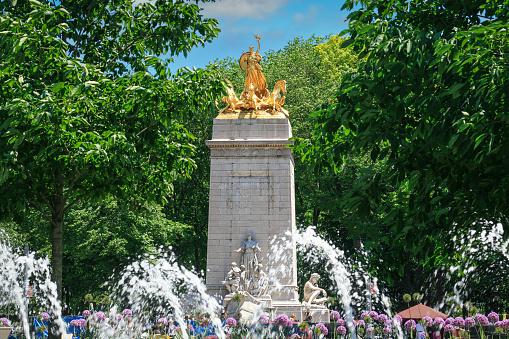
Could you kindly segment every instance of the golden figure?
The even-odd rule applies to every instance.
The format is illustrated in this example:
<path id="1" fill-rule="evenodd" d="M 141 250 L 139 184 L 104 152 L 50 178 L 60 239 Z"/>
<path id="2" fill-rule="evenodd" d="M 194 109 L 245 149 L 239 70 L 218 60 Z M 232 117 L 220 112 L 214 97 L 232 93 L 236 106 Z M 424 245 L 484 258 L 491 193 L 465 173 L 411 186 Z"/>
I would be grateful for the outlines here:
<path id="1" fill-rule="evenodd" d="M 262 57 L 259 53 L 260 49 L 260 36 L 255 35 L 258 45 L 256 52 L 253 46 L 249 46 L 249 52 L 243 53 L 239 60 L 239 64 L 246 76 L 244 88 L 239 100 L 234 91 L 232 83 L 226 79 L 230 86 L 224 85 L 228 95 L 221 99 L 228 105 L 221 110 L 218 118 L 222 117 L 229 118 L 233 115 L 237 116 L 242 113 L 247 113 L 254 114 L 259 117 L 264 116 L 271 117 L 275 115 L 281 117 L 281 114 L 288 118 L 288 112 L 281 107 L 285 101 L 285 96 L 281 95 L 286 93 L 286 80 L 281 80 L 277 82 L 272 93 L 268 90 L 266 80 L 262 72 L 262 68 L 259 63 Z"/>
<path id="2" fill-rule="evenodd" d="M 257 39 L 258 47 L 257 51 L 255 53 L 253 45 L 249 47 L 249 52 L 244 53 L 239 60 L 239 64 L 241 68 L 246 74 L 246 79 L 244 87 L 244 91 L 248 91 L 252 83 L 254 87 L 255 93 L 257 97 L 262 98 L 269 96 L 269 92 L 267 89 L 267 83 L 262 71 L 261 65 L 259 63 L 262 58 L 259 53 L 260 47 L 260 36 L 256 35 L 254 37 Z"/>

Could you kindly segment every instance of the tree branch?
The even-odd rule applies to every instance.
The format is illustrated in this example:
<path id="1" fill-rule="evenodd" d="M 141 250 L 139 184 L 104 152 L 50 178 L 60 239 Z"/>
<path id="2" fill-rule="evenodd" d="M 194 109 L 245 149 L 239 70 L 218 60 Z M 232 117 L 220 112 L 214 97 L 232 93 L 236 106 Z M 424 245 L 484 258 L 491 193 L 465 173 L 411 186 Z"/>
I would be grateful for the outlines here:
<path id="1" fill-rule="evenodd" d="M 28 201 L 30 207 L 34 208 L 42 214 L 44 218 L 48 220 L 53 226 L 56 226 L 55 223 L 49 215 L 39 206 L 33 201 Z"/>
<path id="2" fill-rule="evenodd" d="M 53 208 L 53 207 L 42 193 L 42 192 L 38 194 L 43 200 L 44 202 L 48 207 L 52 213 L 55 213 L 55 211 Z M 22 163 L 21 165 L 22 167 L 24 172 L 26 173 L 30 180 L 32 184 L 33 185 L 35 186 L 36 185 L 35 181 L 28 170 L 26 168 Z"/>
<path id="3" fill-rule="evenodd" d="M 82 175 L 88 172 L 90 170 L 88 169 L 85 170 L 80 172 L 75 177 L 69 186 L 69 187 L 67 190 L 64 200 L 64 202 L 67 202 L 68 199 L 71 191 L 77 181 L 80 177 Z"/>

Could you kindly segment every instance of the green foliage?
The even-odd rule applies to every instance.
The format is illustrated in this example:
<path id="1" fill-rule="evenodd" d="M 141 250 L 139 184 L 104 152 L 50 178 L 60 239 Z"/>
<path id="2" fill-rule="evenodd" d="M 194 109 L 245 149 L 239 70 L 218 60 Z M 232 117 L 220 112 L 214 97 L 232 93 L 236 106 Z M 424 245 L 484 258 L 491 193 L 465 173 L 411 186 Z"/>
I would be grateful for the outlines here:
<path id="1" fill-rule="evenodd" d="M 450 240 L 455 232 L 460 233 L 469 228 L 484 229 L 487 224 L 474 221 L 483 220 L 503 223 L 507 237 L 509 224 L 509 178 L 507 170 L 509 162 L 509 142 L 508 115 L 509 45 L 507 31 L 508 2 L 504 1 L 455 2 L 435 0 L 422 5 L 420 1 L 352 1 L 345 1 L 344 9 L 356 9 L 349 15 L 350 27 L 347 32 L 352 37 L 342 45 L 350 45 L 362 60 L 358 70 L 342 83 L 335 102 L 313 115 L 314 129 L 311 141 L 298 142 L 295 149 L 318 173 L 324 168 L 340 169 L 346 156 L 354 152 L 367 152 L 374 161 L 386 161 L 387 166 L 364 177 L 349 194 L 346 206 L 365 219 L 373 215 L 384 215 L 384 220 L 392 226 L 390 234 L 384 241 L 394 250 L 393 258 L 402 258 L 405 251 L 420 255 L 419 265 L 452 261 L 456 244 Z M 394 187 L 394 195 L 387 204 L 380 188 L 382 184 Z M 399 264 L 389 258 L 385 263 L 394 268 Z"/>
<path id="2" fill-rule="evenodd" d="M 78 204 L 68 212 L 65 219 L 64 242 L 63 253 L 64 257 L 63 274 L 64 298 L 70 309 L 65 310 L 70 314 L 82 312 L 82 308 L 89 308 L 86 302 L 95 301 L 105 305 L 111 303 L 111 299 L 103 294 L 107 292 L 102 285 L 107 282 L 114 282 L 116 278 L 114 272 L 118 272 L 126 265 L 139 256 L 157 252 L 161 248 L 167 251 L 171 248 L 180 246 L 179 241 L 189 226 L 168 220 L 159 205 L 145 205 L 141 210 L 133 211 L 113 200 L 107 200 L 100 205 L 84 204 Z M 23 222 L 21 228 L 32 248 L 39 249 L 39 254 L 43 254 L 44 250 L 49 251 L 51 243 L 40 224 L 45 222 L 39 213 L 31 212 Z"/>
<path id="3" fill-rule="evenodd" d="M 148 201 L 163 202 L 177 179 L 189 176 L 195 165 L 192 159 L 194 153 L 193 138 L 183 123 L 192 116 L 215 108 L 214 101 L 221 91 L 220 83 L 203 70 L 184 69 L 171 73 L 168 60 L 159 59 L 160 54 L 186 54 L 193 46 L 202 45 L 218 35 L 217 20 L 202 18 L 198 5 L 180 1 L 159 1 L 134 5 L 131 0 L 82 2 L 68 1 L 57 3 L 19 0 L 1 2 L 0 39 L 0 141 L 0 198 L 3 218 L 29 208 L 37 209 L 51 224 L 53 277 L 60 288 L 62 251 L 62 226 L 64 215 L 81 199 L 99 200 L 110 194 L 137 207 Z"/>

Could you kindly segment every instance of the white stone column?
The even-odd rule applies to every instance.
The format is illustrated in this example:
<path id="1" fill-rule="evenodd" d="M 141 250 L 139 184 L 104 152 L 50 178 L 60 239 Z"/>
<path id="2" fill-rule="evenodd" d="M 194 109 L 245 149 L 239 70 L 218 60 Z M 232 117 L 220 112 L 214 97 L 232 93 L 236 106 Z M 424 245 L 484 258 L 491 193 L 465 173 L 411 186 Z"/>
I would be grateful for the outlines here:
<path id="1" fill-rule="evenodd" d="M 290 121 L 285 118 L 240 118 L 236 119 L 214 119 L 212 140 L 206 142 L 211 151 L 211 160 L 206 283 L 209 293 L 221 299 L 227 294 L 226 288 L 221 284 L 229 270 L 232 261 L 240 265 L 241 253 L 233 252 L 240 248 L 248 232 L 252 233 L 254 239 L 262 250 L 258 257 L 267 275 L 279 269 L 277 279 L 281 285 L 279 289 L 271 288 L 271 295 L 274 306 L 297 305 L 297 269 L 295 241 L 293 236 L 296 230 L 295 218 L 294 169 L 293 155 L 288 147 L 288 140 L 292 135 Z M 276 257 L 272 254 L 284 237 L 288 243 Z M 274 244 L 273 239 L 278 239 Z"/>

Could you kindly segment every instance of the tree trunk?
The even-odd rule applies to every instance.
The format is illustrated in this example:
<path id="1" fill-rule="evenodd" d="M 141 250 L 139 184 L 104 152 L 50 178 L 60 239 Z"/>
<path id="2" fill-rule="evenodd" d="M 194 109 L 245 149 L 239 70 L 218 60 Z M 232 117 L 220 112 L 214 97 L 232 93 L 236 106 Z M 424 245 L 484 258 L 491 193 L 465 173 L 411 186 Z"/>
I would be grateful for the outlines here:
<path id="1" fill-rule="evenodd" d="M 65 205 L 63 191 L 64 187 L 62 177 L 57 170 L 57 179 L 60 183 L 56 188 L 53 204 L 53 210 L 51 228 L 52 251 L 51 262 L 52 269 L 51 276 L 52 281 L 56 284 L 57 290 L 57 299 L 62 305 L 62 282 L 63 260 L 63 217 Z M 50 321 L 48 332 L 48 339 L 58 339 L 60 336 L 55 320 L 57 315 L 52 315 Z"/>

